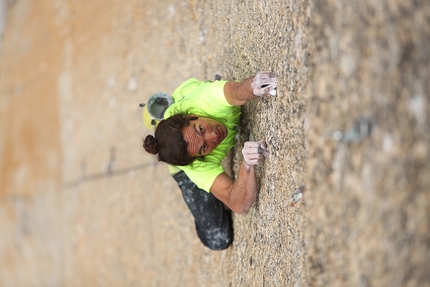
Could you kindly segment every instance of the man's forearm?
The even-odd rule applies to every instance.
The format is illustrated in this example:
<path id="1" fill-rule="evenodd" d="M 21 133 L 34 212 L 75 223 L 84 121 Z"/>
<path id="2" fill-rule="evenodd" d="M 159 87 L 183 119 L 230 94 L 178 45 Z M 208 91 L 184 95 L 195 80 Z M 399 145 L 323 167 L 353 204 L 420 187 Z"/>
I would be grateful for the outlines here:
<path id="1" fill-rule="evenodd" d="M 248 101 L 260 96 L 276 95 L 276 87 L 277 87 L 275 74 L 271 72 L 260 72 L 253 77 L 251 77 L 241 82 L 227 82 L 224 87 L 224 94 L 228 102 L 232 105 L 238 106 L 246 104 Z"/>
<path id="2" fill-rule="evenodd" d="M 252 77 L 240 82 L 227 82 L 224 89 L 224 93 L 229 103 L 233 105 L 238 106 L 246 104 L 249 100 L 256 98 L 251 87 L 251 83 L 253 82 L 254 77 Z"/>
<path id="3" fill-rule="evenodd" d="M 254 166 L 250 166 L 243 162 L 242 163 L 240 169 L 238 178 L 237 179 L 232 186 L 229 198 L 229 205 L 233 211 L 237 213 L 242 215 L 246 215 L 256 199 L 257 189 L 257 182 L 255 174 Z"/>

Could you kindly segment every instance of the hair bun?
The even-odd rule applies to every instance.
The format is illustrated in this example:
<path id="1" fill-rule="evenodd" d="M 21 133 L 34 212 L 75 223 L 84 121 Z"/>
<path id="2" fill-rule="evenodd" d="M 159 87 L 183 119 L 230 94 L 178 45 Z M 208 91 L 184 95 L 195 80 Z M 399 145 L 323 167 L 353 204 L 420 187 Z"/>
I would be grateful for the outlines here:
<path id="1" fill-rule="evenodd" d="M 156 154 L 159 152 L 158 143 L 156 139 L 151 135 L 148 135 L 145 139 L 143 145 L 144 148 L 147 152 L 155 155 Z"/>

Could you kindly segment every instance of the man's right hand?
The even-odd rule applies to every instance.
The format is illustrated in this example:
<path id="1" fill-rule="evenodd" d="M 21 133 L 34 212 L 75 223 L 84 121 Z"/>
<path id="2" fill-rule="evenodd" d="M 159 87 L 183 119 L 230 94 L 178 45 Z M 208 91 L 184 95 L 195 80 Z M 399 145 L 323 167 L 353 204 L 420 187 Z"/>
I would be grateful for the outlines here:
<path id="1" fill-rule="evenodd" d="M 261 96 L 276 95 L 276 88 L 277 86 L 275 73 L 267 71 L 262 71 L 264 72 L 260 72 L 255 76 L 251 85 L 251 87 L 255 96 Z"/>

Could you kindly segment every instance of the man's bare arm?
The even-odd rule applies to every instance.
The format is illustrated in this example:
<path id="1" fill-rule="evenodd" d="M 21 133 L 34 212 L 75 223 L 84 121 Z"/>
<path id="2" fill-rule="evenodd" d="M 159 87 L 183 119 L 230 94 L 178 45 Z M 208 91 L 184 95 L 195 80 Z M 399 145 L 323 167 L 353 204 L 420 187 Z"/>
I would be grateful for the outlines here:
<path id="1" fill-rule="evenodd" d="M 238 178 L 235 182 L 225 173 L 219 175 L 214 182 L 211 188 L 211 193 L 225 204 L 234 212 L 242 215 L 246 215 L 256 199 L 257 189 L 254 167 L 246 168 L 244 163 L 242 162 Z"/>
<path id="2" fill-rule="evenodd" d="M 224 87 L 224 94 L 228 102 L 232 105 L 238 106 L 246 104 L 250 100 L 254 99 L 260 96 L 276 95 L 276 86 L 277 88 L 276 78 L 275 74 L 271 72 L 260 72 L 255 76 L 247 79 L 241 82 L 227 82 Z"/>
<path id="3" fill-rule="evenodd" d="M 266 148 L 266 144 L 263 140 L 259 142 L 246 142 L 242 152 L 244 156 L 244 160 L 241 165 L 238 177 L 235 182 L 225 173 L 220 174 L 215 180 L 211 188 L 213 195 L 226 204 L 234 212 L 242 215 L 246 215 L 256 199 L 257 191 L 257 184 L 254 166 L 263 161 Z"/>

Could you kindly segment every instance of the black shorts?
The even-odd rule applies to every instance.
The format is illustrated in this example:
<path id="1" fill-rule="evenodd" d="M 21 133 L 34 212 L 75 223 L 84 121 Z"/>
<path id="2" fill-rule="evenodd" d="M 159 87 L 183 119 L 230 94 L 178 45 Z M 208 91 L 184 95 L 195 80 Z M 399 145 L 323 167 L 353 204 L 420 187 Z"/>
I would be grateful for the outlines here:
<path id="1" fill-rule="evenodd" d="M 233 241 L 233 229 L 231 211 L 226 208 L 223 203 L 212 194 L 198 188 L 188 177 L 183 170 L 173 175 L 181 190 L 184 199 L 194 217 L 197 234 L 203 244 L 213 250 L 222 250 L 228 248 Z"/>

